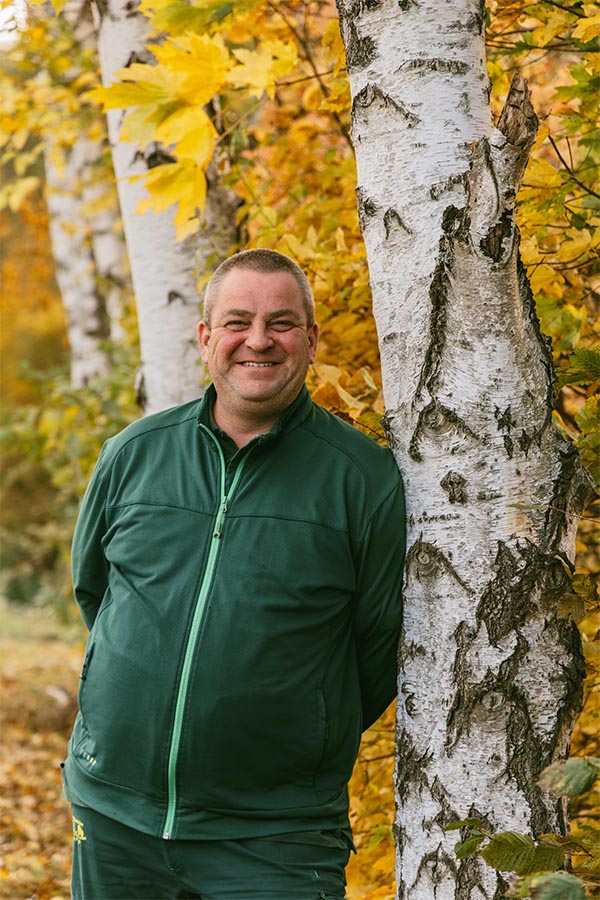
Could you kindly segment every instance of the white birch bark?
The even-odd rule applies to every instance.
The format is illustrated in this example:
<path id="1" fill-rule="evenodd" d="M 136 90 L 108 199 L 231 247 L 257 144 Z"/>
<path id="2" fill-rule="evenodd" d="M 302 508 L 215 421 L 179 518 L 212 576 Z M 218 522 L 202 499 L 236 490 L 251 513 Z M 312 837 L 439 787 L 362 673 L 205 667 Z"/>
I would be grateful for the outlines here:
<path id="1" fill-rule="evenodd" d="M 83 387 L 96 377 L 106 374 L 109 368 L 109 358 L 103 343 L 109 337 L 109 327 L 103 298 L 98 290 L 90 230 L 84 207 L 83 186 L 90 173 L 90 159 L 95 157 L 98 148 L 83 137 L 73 148 L 64 151 L 64 166 L 57 165 L 50 145 L 45 155 L 46 199 L 49 217 L 49 228 L 57 282 L 65 311 L 67 334 L 70 350 L 70 381 L 75 388 Z"/>
<path id="2" fill-rule="evenodd" d="M 540 769 L 566 753 L 572 724 L 579 708 L 583 667 L 577 630 L 572 622 L 556 619 L 556 602 L 567 586 L 577 521 L 588 488 L 573 451 L 553 428 L 551 414 L 552 358 L 537 321 L 533 299 L 519 260 L 513 205 L 537 126 L 525 83 L 516 77 L 502 120 L 493 128 L 490 118 L 483 32 L 484 10 L 478 0 L 382 0 L 337 0 L 353 96 L 353 141 L 357 155 L 359 211 L 367 252 L 382 362 L 388 436 L 406 483 L 408 527 L 404 626 L 401 640 L 396 780 L 397 796 L 398 897 L 407 900 L 487 900 L 502 897 L 507 881 L 475 857 L 459 861 L 452 850 L 458 833 L 443 831 L 451 820 L 480 817 L 493 829 L 539 833 L 564 829 L 560 808 L 536 787 Z"/>
<path id="3" fill-rule="evenodd" d="M 142 363 L 138 384 L 138 399 L 145 414 L 190 400 L 201 393 L 203 376 L 196 339 L 196 328 L 199 317 L 199 299 L 196 287 L 196 273 L 217 265 L 237 241 L 235 222 L 236 198 L 216 183 L 209 184 L 204 227 L 199 237 L 176 243 L 172 212 L 136 214 L 137 205 L 147 194 L 140 181 L 131 182 L 129 177 L 142 174 L 165 158 L 160 146 L 144 154 L 132 144 L 120 140 L 122 113 L 116 109 L 108 113 L 109 133 L 138 315 Z M 104 84 L 112 82 L 116 71 L 135 61 L 151 62 L 151 56 L 144 46 L 148 21 L 136 9 L 137 3 L 126 0 L 103 0 L 96 4 L 99 15 L 98 40 Z"/>
<path id="4" fill-rule="evenodd" d="M 50 224 L 50 234 L 56 268 L 56 277 L 65 310 L 71 357 L 71 382 L 74 387 L 83 387 L 96 377 L 107 374 L 111 363 L 105 343 L 107 339 L 118 340 L 122 339 L 123 292 L 127 282 L 125 251 L 118 229 L 118 203 L 116 195 L 111 204 L 110 189 L 102 175 L 105 146 L 101 138 L 90 138 L 82 124 L 82 135 L 72 147 L 63 146 L 60 134 L 49 135 L 45 155 L 46 195 Z M 75 44 L 84 49 L 95 48 L 95 35 L 88 0 L 69 0 L 62 8 L 61 16 L 70 24 Z M 74 78 L 81 74 L 75 67 L 67 76 Z M 48 10 L 48 16 L 55 16 L 54 10 Z"/>

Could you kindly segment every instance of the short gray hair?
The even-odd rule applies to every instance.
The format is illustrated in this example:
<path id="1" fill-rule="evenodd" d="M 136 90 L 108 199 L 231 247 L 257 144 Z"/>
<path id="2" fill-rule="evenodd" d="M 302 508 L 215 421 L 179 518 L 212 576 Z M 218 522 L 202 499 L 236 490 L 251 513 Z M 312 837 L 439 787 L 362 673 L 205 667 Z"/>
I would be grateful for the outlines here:
<path id="1" fill-rule="evenodd" d="M 265 273 L 288 272 L 293 276 L 299 288 L 307 316 L 308 328 L 314 324 L 315 305 L 312 289 L 304 272 L 292 259 L 283 254 L 273 250 L 264 248 L 258 248 L 239 252 L 228 258 L 218 266 L 206 286 L 203 303 L 203 320 L 210 328 L 210 319 L 211 311 L 217 296 L 219 287 L 227 274 L 235 269 L 243 269 Z"/>

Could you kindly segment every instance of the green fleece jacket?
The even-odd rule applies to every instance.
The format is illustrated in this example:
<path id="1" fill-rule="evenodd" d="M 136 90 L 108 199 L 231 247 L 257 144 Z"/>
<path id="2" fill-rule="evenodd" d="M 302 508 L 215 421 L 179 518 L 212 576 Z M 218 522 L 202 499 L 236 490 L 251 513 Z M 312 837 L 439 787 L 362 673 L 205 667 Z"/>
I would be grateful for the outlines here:
<path id="1" fill-rule="evenodd" d="M 90 632 L 81 676 L 78 714 L 64 767 L 65 796 L 148 834 L 185 839 L 226 839 L 347 826 L 347 787 L 362 732 L 386 709 L 396 692 L 396 651 L 401 622 L 401 583 L 405 541 L 405 520 L 401 480 L 390 452 L 312 402 L 305 388 L 268 434 L 258 436 L 227 461 L 209 423 L 215 388 L 209 388 L 203 399 L 139 420 L 105 444 L 84 499 L 73 541 L 73 578 L 76 600 Z"/>

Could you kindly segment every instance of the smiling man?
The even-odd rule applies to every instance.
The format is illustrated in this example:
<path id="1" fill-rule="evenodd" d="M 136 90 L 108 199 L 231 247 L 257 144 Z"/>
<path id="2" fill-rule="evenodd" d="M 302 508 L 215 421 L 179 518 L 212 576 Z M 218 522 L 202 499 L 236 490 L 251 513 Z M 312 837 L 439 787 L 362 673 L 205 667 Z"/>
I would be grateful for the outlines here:
<path id="1" fill-rule="evenodd" d="M 145 418 L 106 443 L 83 502 L 73 542 L 73 580 L 76 599 L 90 632 L 81 677 L 80 708 L 63 771 L 65 795 L 72 805 L 74 820 L 73 897 L 77 900 L 196 898 L 221 900 L 340 900 L 344 897 L 344 871 L 352 845 L 347 788 L 362 731 L 375 721 L 395 695 L 404 547 L 404 506 L 400 477 L 390 453 L 312 402 L 303 383 L 319 342 L 312 293 L 304 273 L 292 260 L 272 250 L 251 250 L 233 256 L 218 268 L 207 287 L 198 343 L 213 382 L 200 400 Z"/>

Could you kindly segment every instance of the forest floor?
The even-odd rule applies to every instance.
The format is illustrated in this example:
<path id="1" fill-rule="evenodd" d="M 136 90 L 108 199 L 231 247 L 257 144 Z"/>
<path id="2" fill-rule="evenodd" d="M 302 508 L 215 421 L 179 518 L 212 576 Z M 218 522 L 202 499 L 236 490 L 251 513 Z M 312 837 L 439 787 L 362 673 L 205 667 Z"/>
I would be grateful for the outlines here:
<path id="1" fill-rule="evenodd" d="M 69 808 L 61 796 L 60 763 L 65 755 L 67 741 L 76 710 L 76 690 L 84 643 L 81 630 L 63 626 L 51 615 L 40 610 L 2 605 L 0 609 L 0 729 L 1 736 L 0 774 L 0 897 L 13 900 L 66 900 L 69 896 L 69 872 L 71 845 L 71 820 Z"/>
<path id="2" fill-rule="evenodd" d="M 65 757 L 68 738 L 77 709 L 76 695 L 85 639 L 82 626 L 61 624 L 49 611 L 8 605 L 0 602 L 0 899 L 5 900 L 66 900 L 70 897 L 71 813 L 61 794 L 60 763 Z M 394 895 L 391 826 L 393 799 L 391 780 L 393 722 L 390 714 L 376 730 L 368 733 L 354 779 L 353 822 L 356 842 L 363 847 L 358 857 L 354 855 L 348 868 L 348 900 L 392 900 Z"/>

